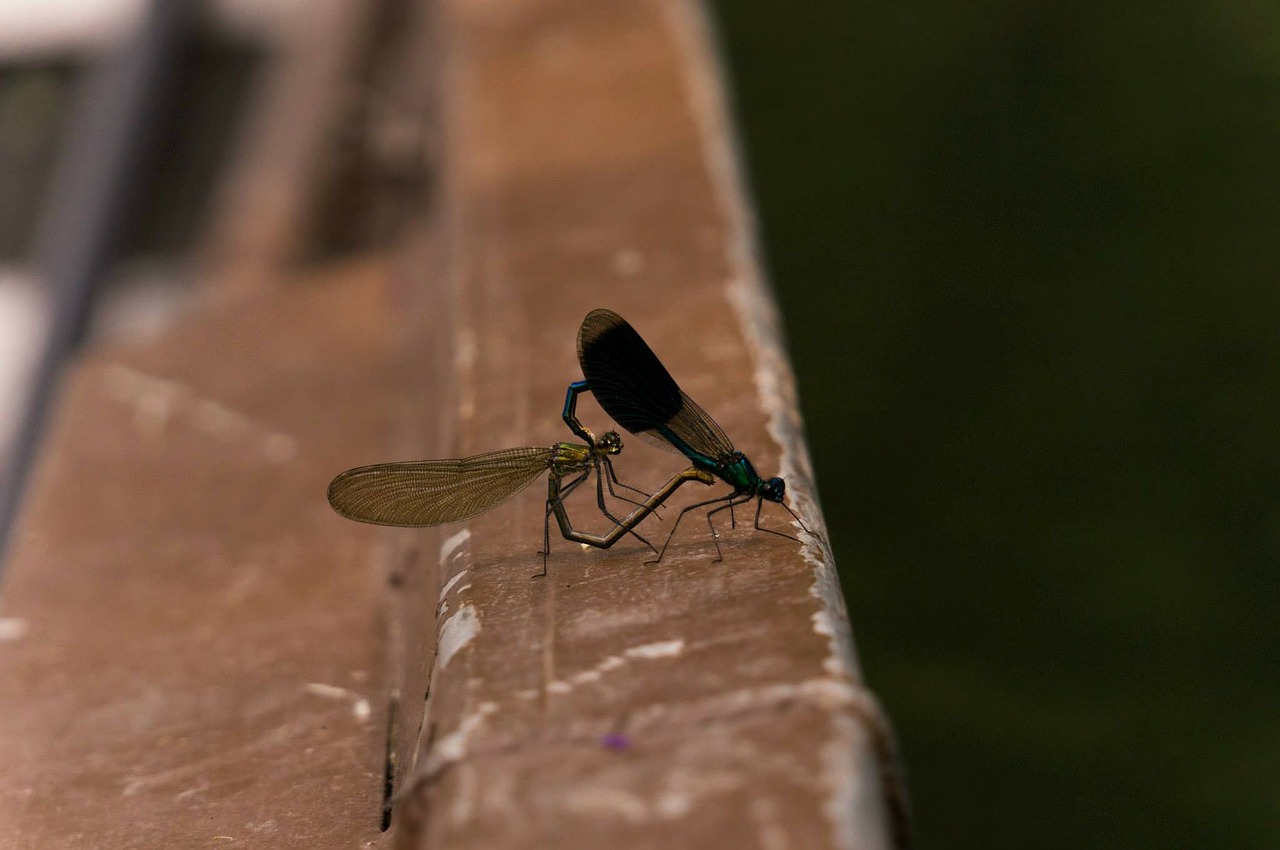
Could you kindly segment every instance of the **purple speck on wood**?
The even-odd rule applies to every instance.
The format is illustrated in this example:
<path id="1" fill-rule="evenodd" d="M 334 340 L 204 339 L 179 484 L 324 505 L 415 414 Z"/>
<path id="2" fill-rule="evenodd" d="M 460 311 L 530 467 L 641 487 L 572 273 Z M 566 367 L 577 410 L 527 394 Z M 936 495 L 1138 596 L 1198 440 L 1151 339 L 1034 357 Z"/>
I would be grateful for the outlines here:
<path id="1" fill-rule="evenodd" d="M 628 749 L 631 744 L 629 737 L 619 733 L 608 733 L 602 737 L 601 742 L 604 747 L 618 751 Z"/>

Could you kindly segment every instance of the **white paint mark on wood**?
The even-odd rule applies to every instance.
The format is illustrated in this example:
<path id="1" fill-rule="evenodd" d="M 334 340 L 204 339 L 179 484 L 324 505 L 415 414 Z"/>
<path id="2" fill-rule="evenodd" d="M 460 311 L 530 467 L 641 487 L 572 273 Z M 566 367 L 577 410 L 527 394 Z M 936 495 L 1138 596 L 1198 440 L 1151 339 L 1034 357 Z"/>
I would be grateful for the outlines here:
<path id="1" fill-rule="evenodd" d="M 839 642 L 845 640 L 844 632 L 848 630 L 847 620 L 844 624 L 844 630 L 837 628 L 833 621 L 831 611 L 826 605 L 811 615 L 814 633 L 827 638 L 832 649 L 823 663 L 824 670 L 830 675 L 838 679 L 846 677 L 848 672 L 847 662 L 842 658 L 842 654 L 839 650 Z M 825 591 L 820 587 L 822 579 L 818 577 L 809 592 L 821 600 Z M 806 560 L 814 566 L 816 577 L 822 573 L 823 568 L 806 552 Z"/>
<path id="2" fill-rule="evenodd" d="M 700 129 L 704 157 L 722 213 L 727 221 L 725 251 L 732 270 L 726 293 L 755 360 L 757 392 L 770 435 L 780 448 L 780 475 L 786 480 L 791 503 L 815 534 L 803 535 L 802 556 L 814 569 L 813 595 L 819 601 L 821 617 L 814 617 L 814 631 L 828 640 L 829 652 L 823 670 L 843 684 L 861 681 L 842 593 L 817 499 L 792 374 L 782 346 L 782 326 L 762 275 L 756 228 L 746 201 L 738 153 L 724 100 L 725 81 L 715 60 L 714 37 L 703 6 L 684 0 L 669 0 L 661 5 L 686 59 L 687 96 Z M 846 803 L 855 792 L 852 784 L 878 782 L 879 770 L 864 761 L 856 765 L 843 763 L 823 772 L 830 792 L 825 809 L 832 822 L 834 843 L 843 849 L 888 847 L 883 791 L 865 797 L 875 802 L 856 809 Z M 868 742 L 854 740 L 840 730 L 846 724 L 858 725 L 847 712 L 832 716 L 833 736 L 826 749 L 843 748 L 840 758 L 855 760 L 854 747 Z M 864 771 L 855 777 L 853 766 Z"/>
<path id="3" fill-rule="evenodd" d="M 441 598 L 446 597 L 457 584 L 460 581 L 467 575 L 468 571 L 467 569 L 463 569 L 447 581 L 441 590 L 440 594 Z"/>
<path id="4" fill-rule="evenodd" d="M 443 564 L 465 543 L 470 539 L 471 533 L 468 528 L 464 528 L 449 537 L 441 544 L 439 562 Z"/>
<path id="5" fill-rule="evenodd" d="M 311 694 L 333 700 L 350 700 L 352 704 L 352 710 L 354 718 L 361 723 L 367 722 L 371 717 L 372 711 L 369 701 L 357 693 L 348 689 L 323 683 L 312 682 L 304 685 L 304 690 Z"/>
<path id="6" fill-rule="evenodd" d="M 309 693 L 329 699 L 338 700 L 343 700 L 349 698 L 359 698 L 359 695 L 342 687 L 321 683 L 312 682 L 305 685 L 304 689 Z"/>
<path id="7" fill-rule="evenodd" d="M 649 643 L 628 648 L 620 655 L 609 656 L 593 667 L 570 676 L 567 680 L 552 680 L 545 685 L 547 693 L 566 694 L 572 691 L 574 687 L 600 681 L 605 674 L 623 667 L 631 660 L 655 660 L 663 658 L 677 657 L 683 653 L 685 642 L 683 638 Z"/>
<path id="8" fill-rule="evenodd" d="M 655 642 L 628 648 L 624 653 L 627 657 L 632 658 L 654 659 L 658 658 L 679 656 L 683 652 L 685 644 L 683 639 Z"/>
<path id="9" fill-rule="evenodd" d="M 455 730 L 436 741 L 429 754 L 422 770 L 422 777 L 428 779 L 435 776 L 443 767 L 461 761 L 468 753 L 471 739 L 482 726 L 486 718 L 495 713 L 499 706 L 495 703 L 485 701 L 476 706 L 476 710 L 462 719 Z"/>
<path id="10" fill-rule="evenodd" d="M 474 606 L 468 604 L 461 606 L 457 612 L 445 620 L 439 634 L 436 670 L 442 672 L 456 654 L 460 650 L 476 637 L 480 630 L 480 621 Z"/>

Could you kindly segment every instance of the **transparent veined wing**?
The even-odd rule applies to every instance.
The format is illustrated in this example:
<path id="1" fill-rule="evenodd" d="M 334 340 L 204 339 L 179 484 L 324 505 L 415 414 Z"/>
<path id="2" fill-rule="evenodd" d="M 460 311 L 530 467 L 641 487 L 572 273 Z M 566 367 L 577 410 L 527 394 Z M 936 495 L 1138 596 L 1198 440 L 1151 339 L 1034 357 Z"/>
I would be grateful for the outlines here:
<path id="1" fill-rule="evenodd" d="M 350 519 L 379 525 L 421 527 L 460 521 L 492 509 L 521 491 L 548 469 L 552 453 L 551 447 L 520 447 L 454 459 L 380 463 L 347 470 L 333 479 L 328 490 L 328 502 L 341 515 Z"/>

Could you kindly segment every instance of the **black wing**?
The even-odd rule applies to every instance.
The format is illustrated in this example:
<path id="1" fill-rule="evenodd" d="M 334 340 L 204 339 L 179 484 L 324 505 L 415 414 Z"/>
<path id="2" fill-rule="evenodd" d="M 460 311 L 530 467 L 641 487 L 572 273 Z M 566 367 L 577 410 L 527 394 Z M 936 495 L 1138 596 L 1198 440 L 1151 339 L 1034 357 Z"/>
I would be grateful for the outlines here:
<path id="1" fill-rule="evenodd" d="M 650 348 L 628 322 L 608 309 L 597 309 L 588 314 L 581 326 L 578 337 L 578 355 L 583 374 L 601 407 L 623 428 L 662 448 L 679 451 L 692 459 L 695 452 L 715 460 L 734 450 L 731 441 L 714 420 L 683 392 Z"/>
<path id="2" fill-rule="evenodd" d="M 494 508 L 526 487 L 548 468 L 552 452 L 551 447 L 523 447 L 503 450 L 457 459 L 381 463 L 347 470 L 333 479 L 328 490 L 329 504 L 342 516 L 362 522 L 394 526 L 431 526 L 463 520 Z"/>

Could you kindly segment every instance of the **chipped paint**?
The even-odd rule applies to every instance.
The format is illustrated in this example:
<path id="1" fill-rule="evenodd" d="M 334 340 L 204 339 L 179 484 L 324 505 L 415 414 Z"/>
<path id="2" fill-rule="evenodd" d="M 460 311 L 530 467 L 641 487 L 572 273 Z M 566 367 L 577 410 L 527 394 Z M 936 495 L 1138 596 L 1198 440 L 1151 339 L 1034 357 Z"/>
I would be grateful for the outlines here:
<path id="1" fill-rule="evenodd" d="M 350 698 L 358 698 L 358 695 L 342 687 L 321 683 L 312 682 L 304 685 L 304 689 L 309 693 L 326 698 L 331 699 L 340 700 Z"/>
<path id="2" fill-rule="evenodd" d="M 471 739 L 483 725 L 485 720 L 499 709 L 497 703 L 485 701 L 476 706 L 476 710 L 462 719 L 455 730 L 436 741 L 430 752 L 422 769 L 421 775 L 426 778 L 433 777 L 444 767 L 462 760 L 468 754 Z"/>
<path id="3" fill-rule="evenodd" d="M 821 607 L 813 619 L 814 632 L 827 640 L 828 654 L 822 665 L 825 672 L 842 684 L 862 681 L 844 601 L 819 506 L 792 374 L 781 344 L 782 326 L 762 275 L 756 228 L 745 199 L 740 163 L 723 96 L 725 86 L 714 48 L 715 38 L 702 6 L 680 0 L 666 0 L 662 6 L 673 34 L 685 54 L 691 112 L 699 122 L 704 157 L 721 210 L 727 222 L 726 255 L 732 269 L 726 292 L 754 360 L 754 371 L 759 403 L 767 418 L 767 430 L 780 449 L 779 473 L 788 483 L 788 493 L 796 511 L 816 533 L 802 535 L 802 557 L 813 568 L 814 582 L 810 591 Z M 881 788 L 870 789 L 860 796 L 875 803 L 857 807 L 846 804 L 858 792 L 854 785 L 880 775 L 874 764 L 853 764 L 857 742 L 842 730 L 858 723 L 847 713 L 835 713 L 832 718 L 834 735 L 824 751 L 824 777 L 830 796 L 824 809 L 832 823 L 834 845 L 844 848 L 888 847 Z"/>
<path id="4" fill-rule="evenodd" d="M 359 722 L 364 723 L 370 719 L 372 712 L 371 706 L 368 700 L 357 693 L 348 689 L 323 683 L 311 682 L 303 686 L 305 691 L 314 695 L 333 700 L 351 700 L 353 717 Z"/>
<path id="5" fill-rule="evenodd" d="M 847 616 L 841 618 L 842 628 L 838 628 L 834 621 L 829 607 L 825 605 L 811 615 L 814 632 L 820 636 L 827 638 L 831 650 L 823 663 L 824 670 L 830 675 L 837 678 L 845 678 L 853 662 L 845 659 L 840 651 L 841 642 L 846 640 L 846 634 L 849 630 Z M 828 592 L 821 585 L 825 562 L 813 559 L 807 551 L 804 558 L 815 568 L 815 583 L 810 589 L 810 593 L 825 602 L 824 592 Z"/>
<path id="6" fill-rule="evenodd" d="M 865 691 L 847 682 L 824 677 L 817 677 L 794 683 L 786 682 L 729 691 L 682 703 L 677 707 L 661 703 L 641 708 L 632 713 L 629 729 L 663 728 L 669 726 L 674 712 L 693 722 L 703 719 L 731 717 L 798 703 L 806 704 L 827 712 L 851 713 L 861 715 L 872 715 L 876 712 Z"/>
<path id="7" fill-rule="evenodd" d="M 552 680 L 546 684 L 545 689 L 548 693 L 559 694 L 566 694 L 572 691 L 574 687 L 600 681 L 605 673 L 609 673 L 626 665 L 629 660 L 654 660 L 664 658 L 677 657 L 683 653 L 685 642 L 682 638 L 643 644 L 625 649 L 622 654 L 609 656 L 593 667 L 570 676 L 567 680 Z"/>
<path id="8" fill-rule="evenodd" d="M 436 671 L 442 671 L 461 648 L 467 645 L 480 632 L 480 622 L 475 607 L 465 603 L 452 615 L 445 620 L 439 633 L 436 667 Z"/>
<path id="9" fill-rule="evenodd" d="M 813 592 L 827 614 L 823 622 L 832 654 L 825 666 L 831 674 L 860 679 L 847 613 L 817 500 L 814 478 L 800 416 L 794 378 L 781 343 L 781 323 L 761 271 L 755 223 L 749 213 L 742 185 L 739 153 L 734 149 L 722 93 L 724 88 L 719 67 L 714 62 L 713 38 L 703 10 L 680 0 L 670 0 L 662 5 L 690 60 L 688 93 L 693 113 L 702 123 L 703 154 L 726 221 L 726 254 L 732 270 L 726 293 L 754 360 L 754 374 L 761 411 L 766 415 L 768 433 L 780 449 L 779 473 L 788 483 L 787 491 L 796 511 L 816 533 L 801 534 L 803 558 L 815 569 Z"/>
<path id="10" fill-rule="evenodd" d="M 442 588 L 440 592 L 440 597 L 444 599 L 450 592 L 468 573 L 468 569 L 463 569 L 448 580 Z"/>
<path id="11" fill-rule="evenodd" d="M 650 659 L 679 656 L 683 652 L 685 644 L 684 639 L 677 639 L 650 643 L 629 648 L 623 654 L 630 658 L 637 658 Z"/>
<path id="12" fill-rule="evenodd" d="M 443 541 L 440 548 L 439 562 L 443 564 L 464 544 L 471 538 L 471 531 L 467 528 L 463 528 Z"/>

